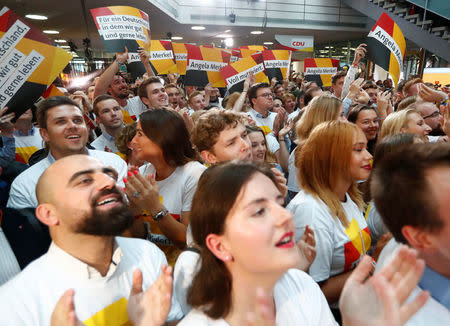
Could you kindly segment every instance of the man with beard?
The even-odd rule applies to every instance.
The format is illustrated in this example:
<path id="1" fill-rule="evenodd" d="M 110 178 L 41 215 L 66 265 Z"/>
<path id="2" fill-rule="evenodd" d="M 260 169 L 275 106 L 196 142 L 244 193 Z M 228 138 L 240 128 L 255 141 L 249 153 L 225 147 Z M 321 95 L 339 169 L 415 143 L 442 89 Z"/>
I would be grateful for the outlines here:
<path id="1" fill-rule="evenodd" d="M 142 272 L 144 290 L 155 282 L 167 263 L 164 255 L 155 245 L 143 240 L 117 237 L 133 223 L 133 216 L 122 193 L 116 185 L 117 173 L 114 169 L 105 166 L 97 159 L 83 155 L 75 155 L 55 161 L 40 177 L 36 189 L 39 205 L 36 209 L 36 214 L 39 220 L 49 227 L 52 243 L 47 253 L 27 266 L 18 276 L 0 288 L 0 313 L 5 324 L 12 325 L 49 325 L 52 312 L 56 304 L 65 291 L 73 287 L 75 293 L 73 297 L 77 317 L 87 325 L 123 325 L 128 323 L 127 304 L 130 295 L 135 295 L 136 278 L 133 274 L 137 268 Z M 179 305 L 174 298 L 167 320 L 179 319 L 182 317 Z"/>
<path id="2" fill-rule="evenodd" d="M 123 112 L 124 120 L 128 123 L 136 120 L 142 112 L 146 110 L 146 107 L 138 95 L 129 99 L 129 86 L 119 71 L 122 65 L 126 63 L 128 59 L 128 50 L 125 46 L 125 51 L 116 53 L 116 59 L 101 75 L 96 83 L 93 98 L 94 99 L 100 95 L 107 93 L 114 97 L 119 104 Z M 151 68 L 149 62 L 149 55 L 143 48 L 139 48 L 138 51 L 141 60 L 144 65 L 149 76 L 154 76 L 153 70 Z"/>
<path id="3" fill-rule="evenodd" d="M 83 112 L 73 100 L 64 96 L 56 96 L 47 99 L 39 103 L 37 111 L 37 120 L 40 128 L 39 131 L 48 148 L 48 156 L 32 166 L 20 174 L 14 181 L 11 186 L 10 195 L 7 205 L 9 207 L 18 209 L 37 206 L 37 201 L 35 191 L 37 182 L 42 173 L 55 161 L 67 156 L 78 154 L 83 154 L 97 158 L 107 166 L 111 166 L 119 172 L 120 181 L 127 171 L 127 165 L 120 157 L 115 154 L 94 150 L 87 150 L 86 145 L 88 138 L 87 126 L 83 117 Z"/>
<path id="4" fill-rule="evenodd" d="M 447 141 L 439 139 L 441 137 L 445 137 L 446 135 L 442 129 L 441 122 L 441 114 L 439 108 L 434 103 L 430 102 L 425 102 L 420 100 L 415 102 L 415 108 L 417 109 L 427 125 L 429 125 L 433 130 L 429 133 L 429 137 L 434 136 L 433 140 L 436 141 L 440 140 L 443 141 Z M 429 140 L 434 142 L 431 139 Z"/>

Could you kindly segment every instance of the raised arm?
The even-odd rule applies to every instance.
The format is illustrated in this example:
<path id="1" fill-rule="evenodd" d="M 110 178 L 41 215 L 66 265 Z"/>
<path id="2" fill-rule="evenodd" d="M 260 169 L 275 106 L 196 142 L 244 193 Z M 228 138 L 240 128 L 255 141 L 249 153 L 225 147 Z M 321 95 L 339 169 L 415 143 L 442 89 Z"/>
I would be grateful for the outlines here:
<path id="1" fill-rule="evenodd" d="M 116 58 L 114 62 L 102 73 L 97 82 L 95 86 L 94 93 L 94 98 L 100 95 L 107 93 L 108 88 L 112 81 L 115 75 L 120 69 L 121 65 L 127 62 L 128 56 L 128 50 L 125 46 L 125 51 L 116 53 Z"/>

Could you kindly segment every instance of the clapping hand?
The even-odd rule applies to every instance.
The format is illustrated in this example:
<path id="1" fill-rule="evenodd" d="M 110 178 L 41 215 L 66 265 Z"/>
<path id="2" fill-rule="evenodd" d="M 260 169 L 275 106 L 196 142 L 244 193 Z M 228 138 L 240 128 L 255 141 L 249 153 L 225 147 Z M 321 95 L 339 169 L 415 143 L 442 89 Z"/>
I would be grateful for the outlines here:
<path id="1" fill-rule="evenodd" d="M 11 122 L 11 120 L 15 117 L 15 113 L 13 112 L 9 113 L 5 115 L 5 114 L 8 109 L 8 107 L 4 107 L 4 108 L 0 110 L 0 134 L 3 136 L 8 137 L 12 137 L 13 132 L 14 130 L 14 126 Z"/>
<path id="2" fill-rule="evenodd" d="M 300 239 L 297 243 L 297 247 L 299 248 L 300 262 L 298 268 L 303 271 L 308 272 L 310 267 L 314 261 L 317 252 L 315 247 L 316 243 L 314 236 L 314 231 L 307 225 L 305 229 L 304 233 Z"/>
<path id="3" fill-rule="evenodd" d="M 74 298 L 74 289 L 69 289 L 63 294 L 57 303 L 52 313 L 51 318 L 50 325 L 53 326 L 84 326 L 78 319 L 75 313 Z"/>

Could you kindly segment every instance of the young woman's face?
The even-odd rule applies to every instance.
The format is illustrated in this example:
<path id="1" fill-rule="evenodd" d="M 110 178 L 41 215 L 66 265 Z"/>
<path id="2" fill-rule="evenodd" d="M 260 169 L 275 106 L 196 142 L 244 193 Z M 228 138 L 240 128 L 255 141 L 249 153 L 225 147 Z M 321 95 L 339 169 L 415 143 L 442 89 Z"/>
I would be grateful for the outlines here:
<path id="1" fill-rule="evenodd" d="M 259 273 L 283 274 L 287 269 L 296 267 L 299 262 L 299 256 L 295 245 L 293 215 L 283 207 L 284 199 L 272 181 L 266 176 L 260 173 L 256 173 L 241 190 L 233 207 L 227 216 L 223 238 L 223 245 L 227 247 L 237 269 L 249 273 Z"/>
<path id="2" fill-rule="evenodd" d="M 377 114 L 374 110 L 363 110 L 359 112 L 358 117 L 356 121 L 356 125 L 358 125 L 364 133 L 367 139 L 367 140 L 371 140 L 375 139 L 379 130 L 379 120 Z"/>
<path id="3" fill-rule="evenodd" d="M 421 116 L 421 115 L 415 112 L 411 112 L 408 116 L 408 120 L 406 128 L 402 128 L 402 132 L 407 133 L 416 134 L 425 138 L 427 138 L 428 135 L 431 130 L 431 129 L 425 122 Z"/>
<path id="4" fill-rule="evenodd" d="M 140 122 L 138 120 L 136 130 L 136 134 L 131 142 L 131 146 L 132 150 L 136 156 L 136 159 L 149 162 L 154 162 L 154 160 L 159 160 L 163 157 L 163 153 L 160 147 L 146 136 L 142 130 Z"/>
<path id="5" fill-rule="evenodd" d="M 260 162 L 264 162 L 265 158 L 266 150 L 266 140 L 262 132 L 252 132 L 248 134 L 251 144 L 251 149 L 252 153 L 253 161 Z"/>
<path id="6" fill-rule="evenodd" d="M 272 111 L 276 113 L 278 113 L 280 108 L 282 108 L 283 107 L 282 102 L 282 101 L 278 99 L 274 99 L 273 102 L 273 106 Z"/>
<path id="7" fill-rule="evenodd" d="M 362 131 L 358 130 L 355 135 L 353 143 L 352 154 L 350 164 L 350 174 L 352 181 L 366 180 L 369 176 L 371 169 L 370 161 L 372 157 L 370 153 L 367 150 L 367 139 Z"/>
<path id="8" fill-rule="evenodd" d="M 296 105 L 295 99 L 289 98 L 286 101 L 286 103 L 285 108 L 287 112 L 291 113 L 295 109 L 295 105 Z"/>

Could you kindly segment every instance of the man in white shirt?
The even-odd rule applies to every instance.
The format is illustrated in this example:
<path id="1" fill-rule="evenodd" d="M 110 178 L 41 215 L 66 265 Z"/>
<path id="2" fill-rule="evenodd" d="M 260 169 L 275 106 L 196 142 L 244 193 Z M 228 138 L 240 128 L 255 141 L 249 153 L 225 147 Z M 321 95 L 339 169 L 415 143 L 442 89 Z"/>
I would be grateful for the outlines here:
<path id="1" fill-rule="evenodd" d="M 254 85 L 249 89 L 248 94 L 249 100 L 252 106 L 252 108 L 248 113 L 252 119 L 256 122 L 256 125 L 260 127 L 264 131 L 266 135 L 270 133 L 274 128 L 274 122 L 277 114 L 269 110 L 273 107 L 273 94 L 270 87 L 267 83 L 260 83 Z"/>
<path id="2" fill-rule="evenodd" d="M 123 127 L 123 115 L 119 103 L 111 96 L 107 94 L 103 94 L 96 98 L 93 104 L 93 110 L 96 117 L 96 122 L 104 126 L 102 134 L 91 143 L 91 146 L 100 151 L 107 151 L 117 153 L 118 150 L 115 144 L 115 137 L 118 136 Z"/>
<path id="3" fill-rule="evenodd" d="M 446 143 L 435 144 L 415 144 L 401 149 L 391 154 L 377 166 L 372 177 L 371 192 L 374 198 L 375 204 L 385 224 L 393 235 L 394 239 L 386 245 L 381 254 L 377 266 L 377 271 L 387 263 L 399 247 L 399 242 L 407 244 L 418 251 L 420 257 L 425 261 L 426 267 L 418 286 L 409 299 L 414 298 L 418 294 L 420 289 L 429 291 L 431 297 L 424 306 L 410 319 L 406 325 L 448 325 L 450 321 L 450 151 L 450 145 Z"/>
<path id="4" fill-rule="evenodd" d="M 17 208 L 37 207 L 37 201 L 35 191 L 36 184 L 38 179 L 47 167 L 56 160 L 68 156 L 76 154 L 83 154 L 95 157 L 99 159 L 107 166 L 111 166 L 118 171 L 120 177 L 119 182 L 126 175 L 127 171 L 126 163 L 116 154 L 93 150 L 88 150 L 86 146 L 88 135 L 86 126 L 82 111 L 74 101 L 64 96 L 57 96 L 45 100 L 39 103 L 37 113 L 37 118 L 42 138 L 47 144 L 49 149 L 49 153 L 47 157 L 32 166 L 20 174 L 11 185 L 10 196 L 6 207 Z"/>
<path id="5" fill-rule="evenodd" d="M 81 155 L 75 155 L 57 160 L 43 173 L 38 182 L 36 191 L 39 203 L 35 213 L 41 222 L 49 226 L 51 236 L 53 241 L 47 253 L 27 266 L 19 275 L 0 288 L 0 312 L 3 322 L 9 325 L 49 325 L 52 312 L 63 293 L 72 287 L 75 291 L 74 300 L 77 317 L 86 325 L 121 325 L 128 324 L 127 304 L 132 286 L 136 283 L 133 274 L 136 269 L 142 270 L 145 289 L 157 280 L 163 265 L 167 264 L 164 254 L 154 245 L 144 240 L 116 237 L 130 227 L 134 218 L 120 189 L 116 184 L 117 172 L 113 169 L 105 166 L 97 159 Z M 183 316 L 176 299 L 172 297 L 172 305 L 167 320 L 178 320 Z"/>
<path id="6" fill-rule="evenodd" d="M 167 107 L 169 105 L 168 98 L 164 85 L 159 77 L 153 76 L 143 81 L 143 83 L 139 87 L 138 91 L 138 95 L 143 103 L 144 103 L 148 109 L 155 108 Z"/>

